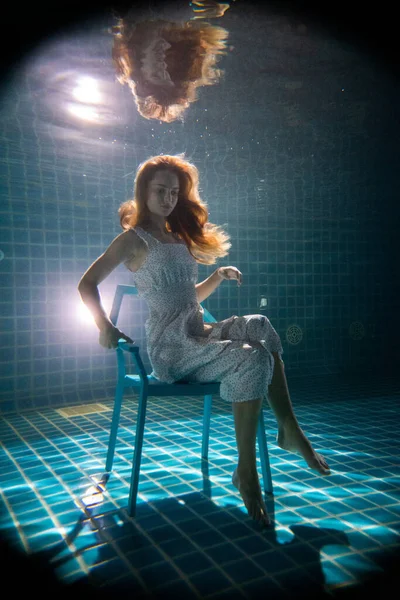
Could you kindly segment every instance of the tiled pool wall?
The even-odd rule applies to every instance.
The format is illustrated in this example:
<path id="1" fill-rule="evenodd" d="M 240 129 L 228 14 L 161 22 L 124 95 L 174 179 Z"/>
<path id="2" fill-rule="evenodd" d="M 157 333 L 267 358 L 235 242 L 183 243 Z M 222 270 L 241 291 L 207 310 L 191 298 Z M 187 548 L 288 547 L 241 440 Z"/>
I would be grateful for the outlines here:
<path id="1" fill-rule="evenodd" d="M 217 23 L 229 29 L 229 51 L 219 64 L 226 72 L 218 85 L 199 89 L 198 101 L 190 106 L 183 122 L 168 124 L 143 119 L 137 112 L 130 91 L 116 83 L 111 58 L 111 37 L 107 29 L 114 21 L 108 17 L 42 45 L 2 90 L 0 122 L 0 175 L 1 373 L 0 410 L 4 412 L 109 398 L 115 382 L 115 355 L 99 346 L 97 328 L 81 315 L 77 284 L 82 274 L 120 231 L 117 207 L 131 196 L 136 166 L 151 155 L 182 152 L 199 167 L 202 197 L 208 203 L 210 221 L 224 226 L 233 238 L 230 254 L 213 267 L 199 266 L 199 279 L 206 278 L 217 265 L 234 265 L 244 273 L 242 287 L 226 281 L 204 304 L 218 320 L 233 314 L 266 313 L 282 338 L 286 371 L 301 374 L 368 370 L 398 360 L 397 328 L 398 283 L 396 275 L 397 231 L 396 147 L 399 129 L 396 82 L 375 62 L 352 47 L 325 37 L 299 22 L 272 17 L 248 4 L 238 3 Z M 68 112 L 74 85 L 81 75 L 98 79 L 103 102 L 99 110 L 101 123 L 80 119 Z M 127 301 L 121 316 L 121 328 L 141 342 L 146 305 L 140 302 L 138 309 Z M 104 304 L 109 310 L 116 283 L 132 283 L 128 272 L 120 267 L 100 287 Z"/>

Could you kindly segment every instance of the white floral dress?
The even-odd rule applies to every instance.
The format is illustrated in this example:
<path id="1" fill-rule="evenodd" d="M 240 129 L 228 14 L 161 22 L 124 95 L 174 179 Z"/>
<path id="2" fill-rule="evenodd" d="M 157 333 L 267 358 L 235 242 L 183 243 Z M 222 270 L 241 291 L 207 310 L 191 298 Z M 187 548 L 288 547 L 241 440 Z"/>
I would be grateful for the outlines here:
<path id="1" fill-rule="evenodd" d="M 231 402 L 252 400 L 266 396 L 268 387 L 272 379 L 274 360 L 271 352 L 283 353 L 281 340 L 267 317 L 259 314 L 240 316 L 234 315 L 222 321 L 205 325 L 203 317 L 204 310 L 197 300 L 195 286 L 198 276 L 198 265 L 184 243 L 162 243 L 138 226 L 134 230 L 148 246 L 148 252 L 144 264 L 132 275 L 139 294 L 147 303 L 150 312 L 145 324 L 148 354 L 153 370 L 151 375 L 167 383 L 179 381 L 203 382 L 220 381 L 220 397 Z"/>

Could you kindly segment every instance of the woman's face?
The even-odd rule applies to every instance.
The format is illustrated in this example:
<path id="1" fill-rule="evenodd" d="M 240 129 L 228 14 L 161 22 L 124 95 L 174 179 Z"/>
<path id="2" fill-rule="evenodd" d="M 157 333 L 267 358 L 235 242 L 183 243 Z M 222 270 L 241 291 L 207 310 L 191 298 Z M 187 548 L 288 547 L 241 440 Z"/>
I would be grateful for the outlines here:
<path id="1" fill-rule="evenodd" d="M 164 169 L 156 172 L 149 184 L 147 204 L 150 211 L 160 216 L 166 217 L 169 216 L 174 209 L 178 201 L 179 185 L 179 179 L 176 174 L 168 170 Z"/>

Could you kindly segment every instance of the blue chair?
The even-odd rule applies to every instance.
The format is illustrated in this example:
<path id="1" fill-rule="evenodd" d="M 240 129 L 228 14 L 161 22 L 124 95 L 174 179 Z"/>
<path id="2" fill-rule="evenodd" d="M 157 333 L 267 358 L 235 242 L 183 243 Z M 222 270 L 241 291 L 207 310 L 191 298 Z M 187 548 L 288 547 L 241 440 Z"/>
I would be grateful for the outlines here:
<path id="1" fill-rule="evenodd" d="M 106 464 L 107 478 L 111 472 L 112 468 L 124 389 L 133 388 L 139 392 L 139 399 L 134 452 L 128 507 L 128 512 L 131 517 L 135 517 L 141 459 L 147 403 L 148 396 L 204 396 L 203 428 L 202 439 L 202 461 L 208 461 L 209 436 L 212 396 L 219 394 L 220 382 L 199 383 L 182 381 L 169 384 L 147 374 L 140 356 L 139 346 L 127 343 L 121 339 L 116 349 L 117 357 L 118 375 Z M 265 493 L 273 494 L 271 473 L 263 417 L 263 410 L 261 410 L 258 425 L 257 436 Z M 127 285 L 118 285 L 116 291 L 110 315 L 111 322 L 116 325 L 122 301 L 124 295 L 137 295 L 137 290 L 135 286 Z M 125 353 L 132 354 L 139 374 L 126 374 Z M 204 307 L 204 322 L 212 322 L 216 321 Z"/>

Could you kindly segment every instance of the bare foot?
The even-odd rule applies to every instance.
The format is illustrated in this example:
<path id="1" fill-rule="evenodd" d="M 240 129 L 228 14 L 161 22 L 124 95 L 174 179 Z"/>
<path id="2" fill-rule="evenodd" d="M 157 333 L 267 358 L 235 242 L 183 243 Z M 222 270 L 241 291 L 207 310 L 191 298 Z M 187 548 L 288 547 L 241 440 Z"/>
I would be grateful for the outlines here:
<path id="1" fill-rule="evenodd" d="M 321 455 L 314 451 L 310 442 L 301 429 L 297 422 L 288 419 L 285 423 L 283 427 L 279 429 L 277 440 L 277 443 L 280 448 L 299 454 L 304 458 L 310 468 L 316 470 L 322 475 L 330 475 L 330 469 L 326 461 Z"/>
<path id="2" fill-rule="evenodd" d="M 260 485 L 258 475 L 253 476 L 239 477 L 236 468 L 232 477 L 232 483 L 239 491 L 250 516 L 262 525 L 267 527 L 271 522 L 265 504 L 262 498 L 262 494 Z"/>

